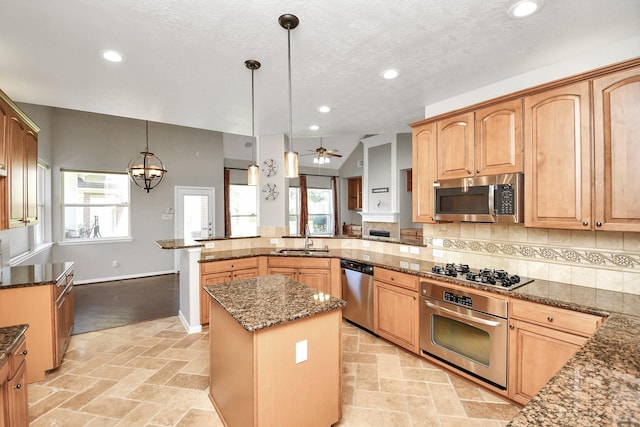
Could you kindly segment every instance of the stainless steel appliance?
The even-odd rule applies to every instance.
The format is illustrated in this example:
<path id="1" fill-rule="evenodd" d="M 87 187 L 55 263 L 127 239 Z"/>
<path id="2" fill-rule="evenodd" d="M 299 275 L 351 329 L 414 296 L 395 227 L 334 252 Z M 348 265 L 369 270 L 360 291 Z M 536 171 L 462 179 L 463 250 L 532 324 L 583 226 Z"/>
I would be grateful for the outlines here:
<path id="1" fill-rule="evenodd" d="M 421 283 L 420 314 L 420 347 L 423 354 L 433 357 L 505 391 L 507 383 L 507 300 L 493 297 L 471 291 L 461 290 L 424 279 Z"/>
<path id="2" fill-rule="evenodd" d="M 373 332 L 374 327 L 373 312 L 373 300 L 374 296 L 373 287 L 373 266 L 363 263 L 346 260 L 341 260 L 342 274 L 342 297 L 348 304 L 343 310 L 343 318 L 352 322 L 368 330 Z"/>
<path id="3" fill-rule="evenodd" d="M 516 288 L 532 282 L 534 279 L 511 274 L 504 270 L 496 270 L 488 268 L 484 268 L 477 270 L 471 269 L 467 264 L 458 264 L 448 263 L 444 265 L 435 265 L 431 268 L 432 273 L 457 278 L 463 282 L 473 282 L 496 286 L 506 290 L 512 290 Z"/>
<path id="4" fill-rule="evenodd" d="M 434 182 L 434 220 L 470 222 L 483 222 L 494 223 L 498 222 L 519 223 L 523 221 L 523 182 L 524 178 L 523 174 L 506 174 L 445 180 Z"/>

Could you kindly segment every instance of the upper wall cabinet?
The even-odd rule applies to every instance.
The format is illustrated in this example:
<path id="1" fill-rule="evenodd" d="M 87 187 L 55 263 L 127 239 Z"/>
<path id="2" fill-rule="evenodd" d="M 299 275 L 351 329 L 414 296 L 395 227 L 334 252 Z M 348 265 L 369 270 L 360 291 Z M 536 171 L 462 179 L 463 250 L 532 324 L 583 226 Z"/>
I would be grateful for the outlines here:
<path id="1" fill-rule="evenodd" d="M 433 184 L 437 177 L 436 167 L 437 162 L 436 153 L 436 122 L 430 122 L 414 127 L 412 131 L 412 173 L 413 177 L 412 182 L 412 217 L 414 222 L 432 223 L 435 222 L 433 218 L 434 209 Z"/>
<path id="2" fill-rule="evenodd" d="M 37 224 L 37 168 L 38 136 L 39 128 L 0 90 L 0 154 L 4 158 L 0 161 L 6 170 L 6 178 L 0 178 L 0 198 L 2 205 L 0 212 L 0 228 L 4 229 Z"/>
<path id="3" fill-rule="evenodd" d="M 523 172 L 522 156 L 523 152 L 522 135 L 522 103 L 521 98 L 480 109 L 475 111 L 475 172 L 477 176 L 513 173 Z"/>
<path id="4" fill-rule="evenodd" d="M 474 135 L 474 117 L 473 112 L 472 112 L 442 120 L 437 122 L 437 179 L 461 178 L 473 175 L 474 163 L 474 149 L 473 145 Z"/>
<path id="5" fill-rule="evenodd" d="M 534 227 L 573 229 L 590 229 L 591 206 L 590 119 L 590 106 L 589 85 L 587 81 L 546 91 L 524 98 L 525 154 L 525 226 Z"/>
<path id="6" fill-rule="evenodd" d="M 594 111 L 595 197 L 594 211 L 595 229 L 623 231 L 640 231 L 640 66 L 627 70 L 618 72 L 593 80 Z"/>

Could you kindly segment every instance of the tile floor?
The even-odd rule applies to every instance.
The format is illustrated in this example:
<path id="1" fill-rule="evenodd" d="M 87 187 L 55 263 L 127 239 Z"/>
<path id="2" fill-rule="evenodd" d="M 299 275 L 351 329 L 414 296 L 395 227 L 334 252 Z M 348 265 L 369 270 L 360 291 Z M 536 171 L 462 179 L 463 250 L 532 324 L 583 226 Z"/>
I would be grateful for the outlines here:
<path id="1" fill-rule="evenodd" d="M 62 366 L 48 375 L 45 381 L 29 385 L 29 414 L 32 426 L 222 426 L 207 396 L 208 380 L 208 332 L 186 335 L 176 316 L 109 329 L 73 335 Z M 504 426 L 516 414 L 516 407 L 484 390 L 469 383 L 346 322 L 343 327 L 343 417 L 338 426 L 432 426 L 445 427 Z"/>

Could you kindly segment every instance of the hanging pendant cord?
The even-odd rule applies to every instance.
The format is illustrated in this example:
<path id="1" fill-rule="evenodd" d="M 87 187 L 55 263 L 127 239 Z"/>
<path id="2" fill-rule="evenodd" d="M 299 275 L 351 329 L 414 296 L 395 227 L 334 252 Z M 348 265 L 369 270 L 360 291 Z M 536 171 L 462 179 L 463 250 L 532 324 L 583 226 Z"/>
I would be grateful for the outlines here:
<path id="1" fill-rule="evenodd" d="M 288 81 L 289 101 L 289 151 L 291 152 L 293 151 L 292 124 L 292 98 L 291 79 L 292 81 L 291 74 L 291 58 L 290 35 L 290 26 L 287 27 L 288 41 L 288 77 L 289 77 Z"/>

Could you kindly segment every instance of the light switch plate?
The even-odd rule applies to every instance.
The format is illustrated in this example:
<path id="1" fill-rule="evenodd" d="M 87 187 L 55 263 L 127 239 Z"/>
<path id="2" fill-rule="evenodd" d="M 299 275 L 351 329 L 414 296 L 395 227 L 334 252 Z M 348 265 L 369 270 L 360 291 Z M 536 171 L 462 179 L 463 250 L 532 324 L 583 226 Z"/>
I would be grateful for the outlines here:
<path id="1" fill-rule="evenodd" d="M 410 253 L 413 254 L 419 254 L 419 248 L 417 247 L 412 247 L 414 246 L 410 247 Z"/>
<path id="2" fill-rule="evenodd" d="M 278 242 L 278 239 L 276 238 L 271 238 L 270 241 L 271 244 L 276 244 L 277 246 Z"/>
<path id="3" fill-rule="evenodd" d="M 365 247 L 370 247 L 370 242 L 366 241 L 362 241 L 362 246 Z"/>
<path id="4" fill-rule="evenodd" d="M 408 253 L 409 251 L 409 247 L 404 245 L 401 245 L 400 248 L 400 252 L 403 253 Z"/>
<path id="5" fill-rule="evenodd" d="M 400 266 L 401 268 L 405 268 L 405 269 L 409 267 L 409 263 L 406 261 L 400 261 Z"/>
<path id="6" fill-rule="evenodd" d="M 433 252 L 433 256 L 436 257 L 441 258 L 445 255 L 444 254 L 443 250 L 438 249 L 434 249 Z"/>
<path id="7" fill-rule="evenodd" d="M 436 247 L 443 247 L 443 239 L 439 238 L 434 238 L 432 241 L 433 246 Z"/>
<path id="8" fill-rule="evenodd" d="M 215 248 L 215 243 L 213 242 L 209 242 L 205 243 L 204 247 L 207 249 L 211 249 Z"/>
<path id="9" fill-rule="evenodd" d="M 307 360 L 308 356 L 308 348 L 307 344 L 308 344 L 307 340 L 303 340 L 296 343 L 296 364 L 298 364 Z"/>

